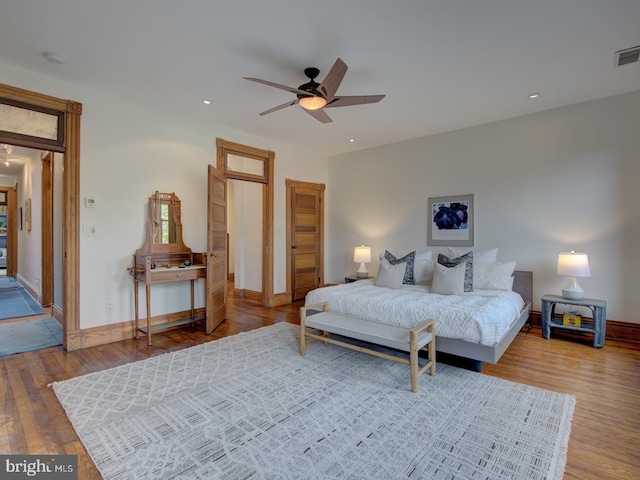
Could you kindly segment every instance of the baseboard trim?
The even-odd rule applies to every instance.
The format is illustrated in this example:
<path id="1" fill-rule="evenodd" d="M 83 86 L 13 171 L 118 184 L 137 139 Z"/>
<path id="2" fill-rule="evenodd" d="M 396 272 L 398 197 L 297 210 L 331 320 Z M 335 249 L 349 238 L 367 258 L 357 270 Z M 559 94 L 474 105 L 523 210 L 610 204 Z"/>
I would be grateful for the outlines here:
<path id="1" fill-rule="evenodd" d="M 605 339 L 634 343 L 640 343 L 640 324 L 636 323 L 626 322 L 611 320 L 606 320 L 606 332 Z M 531 312 L 529 321 L 532 326 L 541 328 L 541 312 L 533 311 L 535 312 Z"/>
<path id="2" fill-rule="evenodd" d="M 291 303 L 291 297 L 286 293 L 280 293 L 274 295 L 273 304 L 274 307 L 285 305 L 287 305 Z"/>
<path id="3" fill-rule="evenodd" d="M 234 298 L 236 298 L 255 303 L 262 304 L 262 292 L 253 291 L 246 289 L 239 289 L 233 288 L 233 294 Z"/>
<path id="4" fill-rule="evenodd" d="M 101 345 L 123 340 L 135 338 L 136 334 L 134 320 L 84 329 L 81 330 L 81 337 L 80 348 L 84 348 Z M 177 321 L 191 318 L 191 310 L 178 312 L 151 317 L 151 324 L 156 327 L 166 325 L 165 330 L 178 327 L 172 327 L 171 323 Z M 196 317 L 205 318 L 205 308 L 199 308 L 194 311 Z M 146 319 L 141 319 L 141 323 L 146 323 Z M 141 336 L 140 341 L 143 341 Z"/>

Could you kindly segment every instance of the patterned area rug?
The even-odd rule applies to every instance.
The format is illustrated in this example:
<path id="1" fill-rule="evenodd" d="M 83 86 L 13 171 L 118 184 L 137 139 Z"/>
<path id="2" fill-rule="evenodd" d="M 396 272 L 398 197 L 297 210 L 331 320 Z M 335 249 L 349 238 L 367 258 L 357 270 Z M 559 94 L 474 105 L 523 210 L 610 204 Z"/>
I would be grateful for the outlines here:
<path id="1" fill-rule="evenodd" d="M 299 355 L 299 326 L 279 324 L 157 357 L 53 384 L 54 391 L 100 472 L 107 479 L 209 478 L 224 479 L 493 479 L 562 479 L 576 398 L 440 364 L 436 376 L 422 375 L 418 394 L 410 393 L 409 367 L 346 349 L 314 343 L 309 345 L 306 358 Z"/>

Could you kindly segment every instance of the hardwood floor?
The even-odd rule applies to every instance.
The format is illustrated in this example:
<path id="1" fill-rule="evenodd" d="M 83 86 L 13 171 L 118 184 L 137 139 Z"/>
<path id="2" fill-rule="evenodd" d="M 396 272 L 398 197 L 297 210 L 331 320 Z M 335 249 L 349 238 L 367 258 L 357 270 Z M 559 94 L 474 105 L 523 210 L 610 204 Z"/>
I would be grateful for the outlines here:
<path id="1" fill-rule="evenodd" d="M 509 380 L 574 395 L 578 398 L 571 433 L 565 479 L 595 480 L 640 478 L 640 346 L 607 340 L 603 349 L 592 349 L 589 337 L 555 337 L 549 340 L 542 339 L 539 328 L 520 333 L 497 365 L 485 365 L 483 373 Z M 251 303 L 230 299 L 228 318 L 211 336 L 205 335 L 201 327 L 195 326 L 154 334 L 152 347 L 147 347 L 144 340 L 129 340 L 67 353 L 59 347 L 0 358 L 0 454 L 78 454 L 80 480 L 100 477 L 48 384 L 54 382 L 188 347 L 227 336 L 280 322 L 298 323 L 298 309 L 300 303 L 266 310 Z"/>

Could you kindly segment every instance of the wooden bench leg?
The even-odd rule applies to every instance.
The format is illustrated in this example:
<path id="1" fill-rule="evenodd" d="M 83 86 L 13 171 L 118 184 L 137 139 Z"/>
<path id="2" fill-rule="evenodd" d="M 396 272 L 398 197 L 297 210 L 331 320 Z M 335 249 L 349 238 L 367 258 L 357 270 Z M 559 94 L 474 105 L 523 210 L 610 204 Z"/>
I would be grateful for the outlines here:
<path id="1" fill-rule="evenodd" d="M 419 375 L 418 369 L 419 369 L 418 359 L 417 336 L 416 332 L 411 331 L 410 334 L 410 370 L 411 392 L 416 393 L 418 389 Z"/>
<path id="2" fill-rule="evenodd" d="M 428 345 L 428 358 L 432 363 L 432 364 L 429 370 L 430 376 L 434 376 L 436 373 L 436 347 L 435 332 L 433 328 L 431 329 L 432 337 L 432 341 Z"/>

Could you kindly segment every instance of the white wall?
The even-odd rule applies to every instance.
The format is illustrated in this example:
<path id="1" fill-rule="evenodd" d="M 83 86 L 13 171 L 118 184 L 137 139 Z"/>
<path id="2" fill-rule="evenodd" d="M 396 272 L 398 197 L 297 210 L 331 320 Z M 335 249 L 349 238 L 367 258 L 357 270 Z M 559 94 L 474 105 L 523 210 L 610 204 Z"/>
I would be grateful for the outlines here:
<path id="1" fill-rule="evenodd" d="M 22 208 L 23 229 L 18 231 L 18 281 L 22 284 L 29 284 L 32 289 L 39 292 L 41 287 L 42 262 L 41 257 L 42 246 L 41 241 L 41 197 L 41 186 L 42 182 L 40 152 L 33 150 L 33 154 L 25 164 L 18 180 L 18 206 Z M 27 209 L 25 201 L 30 199 L 30 230 L 26 229 Z"/>
<path id="2" fill-rule="evenodd" d="M 82 205 L 80 209 L 80 224 L 95 226 L 97 236 L 82 236 L 80 243 L 80 328 L 85 328 L 131 320 L 133 316 L 133 286 L 126 269 L 131 265 L 131 254 L 144 243 L 146 227 L 146 205 L 148 197 L 156 191 L 175 192 L 182 201 L 184 242 L 195 251 L 205 251 L 206 245 L 207 164 L 215 164 L 216 137 L 275 152 L 275 232 L 274 259 L 275 292 L 284 291 L 285 265 L 285 178 L 321 183 L 328 183 L 328 161 L 326 157 L 213 124 L 196 123 L 157 108 L 81 86 L 63 82 L 0 63 L 0 77 L 5 84 L 83 103 L 81 146 L 80 191 Z M 189 305 L 188 281 L 185 285 L 169 284 L 153 286 L 152 315 L 187 309 Z M 96 198 L 96 208 L 84 208 L 85 197 Z M 199 290 L 196 296 L 197 306 L 204 305 L 203 291 Z M 113 301 L 113 311 L 106 313 L 107 301 Z"/>
<path id="3" fill-rule="evenodd" d="M 330 159 L 327 195 L 331 202 L 327 217 L 330 232 L 327 253 L 327 281 L 338 281 L 345 275 L 354 273 L 358 266 L 352 262 L 353 248 L 361 244 L 372 245 L 374 257 L 388 248 L 443 251 L 441 247 L 427 247 L 427 198 L 474 193 L 475 207 L 475 249 L 500 248 L 498 261 L 518 260 L 518 269 L 534 271 L 534 309 L 540 310 L 539 297 L 546 293 L 558 294 L 567 279 L 555 275 L 557 255 L 560 251 L 574 250 L 589 253 L 592 277 L 579 280 L 587 297 L 605 299 L 608 303 L 608 319 L 640 323 L 640 297 L 637 285 L 640 262 L 637 247 L 640 237 L 640 188 L 640 145 L 637 138 L 640 121 L 640 92 L 605 99 L 335 157 Z M 377 260 L 368 266 L 370 272 L 377 272 Z"/>
<path id="4" fill-rule="evenodd" d="M 233 217 L 232 222 L 234 227 L 233 256 L 234 270 L 234 288 L 258 292 L 262 292 L 262 236 L 263 232 L 262 223 L 262 216 L 263 184 L 244 181 L 232 180 L 227 182 L 233 184 L 234 210 L 229 210 L 228 220 Z M 228 198 L 231 192 L 227 191 Z"/>

